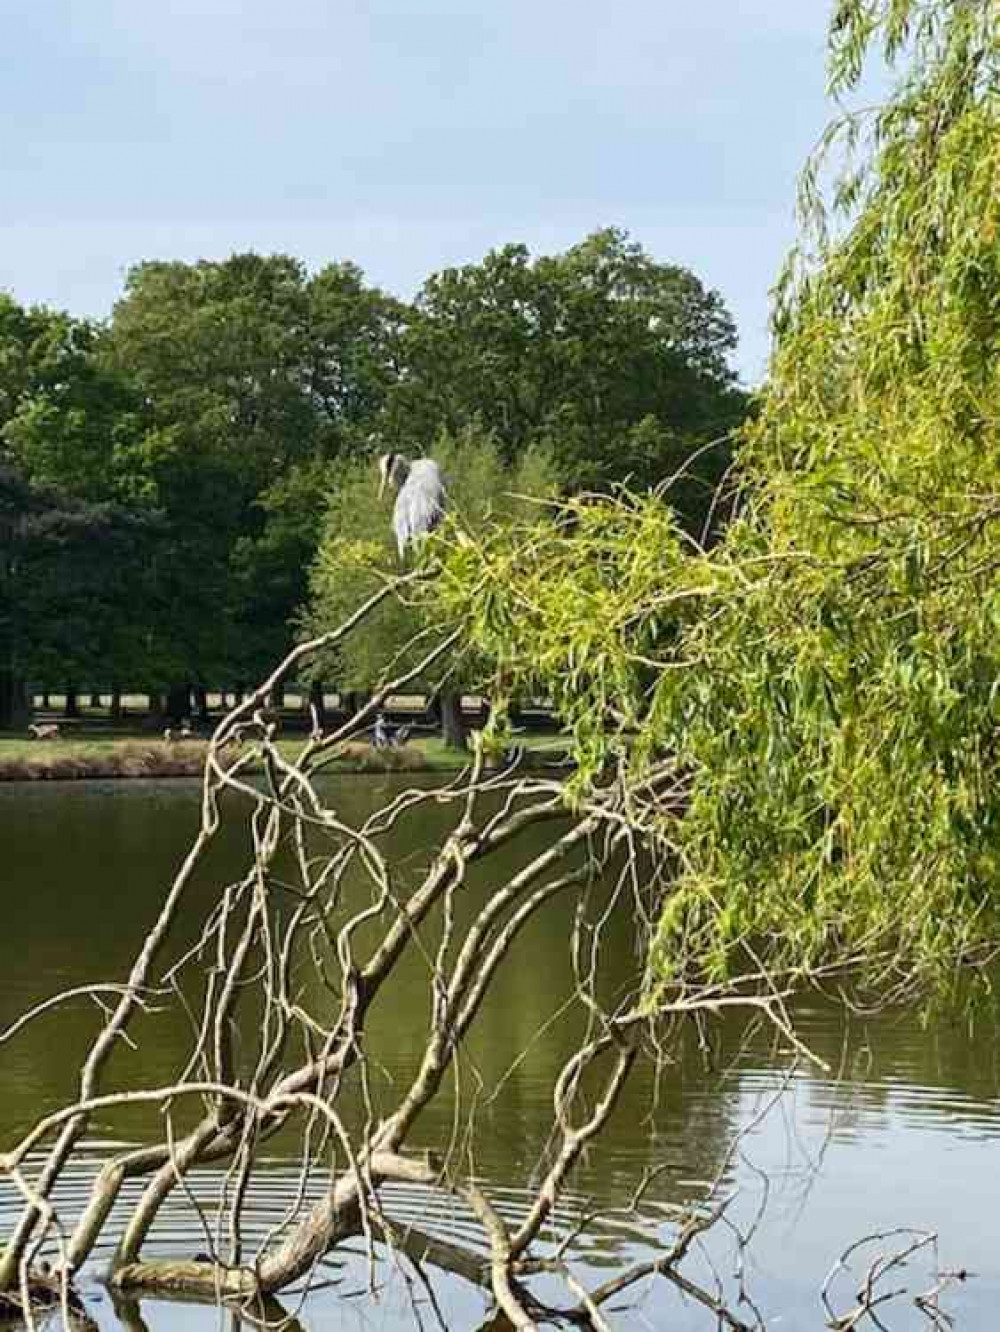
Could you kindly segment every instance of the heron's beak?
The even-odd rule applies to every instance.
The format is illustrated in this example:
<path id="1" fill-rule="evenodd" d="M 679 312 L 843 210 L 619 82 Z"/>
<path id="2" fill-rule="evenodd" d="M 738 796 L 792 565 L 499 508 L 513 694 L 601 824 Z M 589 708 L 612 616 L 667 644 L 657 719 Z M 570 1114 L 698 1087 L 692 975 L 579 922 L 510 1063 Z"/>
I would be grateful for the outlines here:
<path id="1" fill-rule="evenodd" d="M 380 475 L 380 480 L 378 494 L 379 501 L 383 496 L 386 483 L 386 476 L 385 471 L 382 471 Z"/>

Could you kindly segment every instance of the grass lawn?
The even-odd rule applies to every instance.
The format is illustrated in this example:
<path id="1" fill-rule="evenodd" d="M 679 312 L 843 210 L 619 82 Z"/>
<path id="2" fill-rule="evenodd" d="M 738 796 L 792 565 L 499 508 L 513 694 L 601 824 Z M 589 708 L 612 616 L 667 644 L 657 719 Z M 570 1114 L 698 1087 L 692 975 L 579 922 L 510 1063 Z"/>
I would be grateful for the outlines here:
<path id="1" fill-rule="evenodd" d="M 201 772 L 206 746 L 205 739 L 168 742 L 148 732 L 77 727 L 52 740 L 34 740 L 20 733 L 0 732 L 0 780 L 65 779 L 93 777 L 132 777 L 195 776 Z M 362 740 L 342 744 L 323 766 L 333 771 L 360 772 L 457 771 L 468 762 L 468 754 L 448 747 L 436 735 L 413 738 L 403 748 L 376 749 Z M 559 736 L 538 734 L 523 737 L 521 742 L 531 755 L 558 760 L 565 746 Z M 298 756 L 308 739 L 302 734 L 279 738 L 278 749 L 287 760 Z"/>

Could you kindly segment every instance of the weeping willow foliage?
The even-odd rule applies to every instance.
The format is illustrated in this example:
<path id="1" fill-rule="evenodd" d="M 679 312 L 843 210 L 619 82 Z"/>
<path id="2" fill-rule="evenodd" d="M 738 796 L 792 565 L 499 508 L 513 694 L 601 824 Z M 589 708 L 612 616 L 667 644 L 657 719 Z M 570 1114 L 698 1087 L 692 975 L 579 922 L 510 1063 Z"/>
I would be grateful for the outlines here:
<path id="1" fill-rule="evenodd" d="M 942 986 L 961 963 L 1000 937 L 1000 56 L 1000 11 L 993 0 L 840 0 L 830 31 L 830 88 L 841 98 L 858 84 L 873 53 L 896 66 L 900 82 L 882 108 L 838 120 L 804 174 L 802 244 L 781 278 L 771 378 L 738 457 L 739 514 L 710 552 L 691 547 L 659 495 L 572 503 L 551 516 L 452 550 L 434 595 L 496 664 L 499 681 L 549 693 L 573 738 L 580 767 L 574 799 L 613 765 L 638 792 L 651 771 L 671 768 L 684 795 L 662 803 L 655 832 L 674 869 L 653 959 L 664 983 L 691 972 L 716 979 L 754 962 L 805 972 L 852 963 L 870 984 Z"/>
<path id="2" fill-rule="evenodd" d="M 391 521 L 395 491 L 378 498 L 378 476 L 374 459 L 347 465 L 334 477 L 316 557 L 310 571 L 310 601 L 299 622 L 302 637 L 310 638 L 338 625 L 390 579 L 430 552 L 409 555 L 401 566 Z M 431 453 L 441 468 L 446 485 L 449 527 L 456 533 L 476 532 L 492 519 L 506 522 L 558 492 L 558 473 L 550 455 L 542 450 L 527 450 L 512 467 L 505 465 L 494 438 L 474 425 L 455 436 L 440 434 Z M 417 663 L 428 652 L 437 623 L 416 599 L 388 599 L 360 625 L 350 639 L 349 650 L 331 657 L 319 655 L 311 667 L 316 678 L 335 679 L 347 689 L 364 689 Z M 476 662 L 451 658 L 447 666 L 455 686 L 476 685 Z"/>

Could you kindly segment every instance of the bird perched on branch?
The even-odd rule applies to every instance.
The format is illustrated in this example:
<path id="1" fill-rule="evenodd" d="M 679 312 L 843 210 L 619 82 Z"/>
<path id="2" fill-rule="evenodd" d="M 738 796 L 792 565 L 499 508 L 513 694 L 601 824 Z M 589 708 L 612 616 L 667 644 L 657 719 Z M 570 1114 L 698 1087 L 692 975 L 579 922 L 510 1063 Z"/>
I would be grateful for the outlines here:
<path id="1" fill-rule="evenodd" d="M 421 458 L 411 461 L 402 455 L 391 453 L 379 457 L 380 484 L 379 499 L 384 492 L 387 483 L 394 485 L 397 491 L 392 523 L 401 559 L 408 547 L 417 543 L 431 532 L 440 522 L 445 512 L 446 493 L 439 466 L 430 458 Z"/>

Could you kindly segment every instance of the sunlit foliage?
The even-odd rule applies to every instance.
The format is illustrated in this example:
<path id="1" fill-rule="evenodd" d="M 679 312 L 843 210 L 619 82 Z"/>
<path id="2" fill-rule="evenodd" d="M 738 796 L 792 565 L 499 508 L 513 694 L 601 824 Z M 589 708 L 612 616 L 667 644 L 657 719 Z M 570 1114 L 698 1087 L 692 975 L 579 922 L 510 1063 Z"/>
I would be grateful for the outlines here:
<path id="1" fill-rule="evenodd" d="M 310 599 L 301 623 L 306 637 L 321 633 L 340 622 L 402 568 L 392 527 L 394 492 L 378 497 L 378 474 L 374 459 L 345 464 L 333 477 L 317 554 L 310 573 Z M 457 436 L 441 433 L 431 452 L 441 468 L 447 490 L 447 530 L 465 542 L 491 522 L 508 522 L 518 516 L 540 512 L 539 501 L 553 498 L 559 487 L 553 460 L 542 450 L 527 450 L 514 465 L 506 465 L 493 438 L 471 426 Z M 359 626 L 343 656 L 318 656 L 313 672 L 337 680 L 347 690 L 365 689 L 419 659 L 426 652 L 427 633 L 436 630 L 436 620 L 420 602 L 389 599 Z M 477 684 L 477 670 L 454 657 L 450 662 L 452 684 Z M 407 566 L 434 558 L 441 537 L 435 536 L 429 550 L 409 552 Z"/>
<path id="2" fill-rule="evenodd" d="M 717 976 L 762 961 L 808 971 L 852 963 L 882 988 L 948 980 L 958 962 L 997 938 L 1000 895 L 1000 246 L 1000 19 L 991 1 L 841 0 L 831 24 L 831 84 L 840 98 L 852 91 L 874 50 L 904 71 L 892 98 L 878 110 L 841 120 L 822 150 L 844 143 L 852 157 L 824 209 L 821 165 L 811 164 L 804 181 L 803 245 L 782 280 L 771 378 L 739 457 L 740 515 L 711 553 L 694 548 L 656 498 L 573 504 L 561 515 L 453 552 L 442 592 L 450 614 L 464 616 L 476 643 L 504 667 L 551 694 L 573 736 L 581 766 L 573 794 L 580 801 L 609 763 L 628 765 L 636 791 L 658 764 L 674 773 L 674 797 L 661 803 L 656 833 L 674 871 L 658 940 L 658 973 L 666 982 L 689 970 Z"/>

